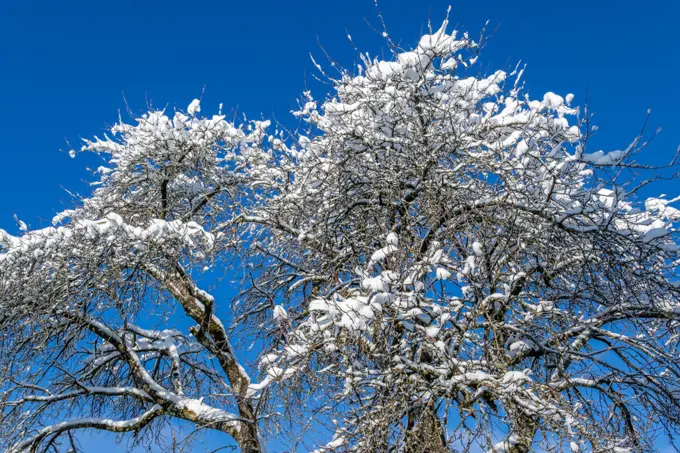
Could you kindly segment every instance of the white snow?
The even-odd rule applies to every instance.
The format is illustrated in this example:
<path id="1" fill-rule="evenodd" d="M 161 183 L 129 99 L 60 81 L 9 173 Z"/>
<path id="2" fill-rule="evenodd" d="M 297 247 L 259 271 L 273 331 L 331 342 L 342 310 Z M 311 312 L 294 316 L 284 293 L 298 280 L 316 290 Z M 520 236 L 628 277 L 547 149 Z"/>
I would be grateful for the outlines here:
<path id="1" fill-rule="evenodd" d="M 473 241 L 472 247 L 474 254 L 479 257 L 483 256 L 483 251 L 482 246 L 479 242 L 475 241 L 474 243 Z"/>
<path id="2" fill-rule="evenodd" d="M 399 242 L 397 234 L 393 232 L 390 232 L 386 237 L 386 242 L 388 245 L 397 246 Z"/>
<path id="3" fill-rule="evenodd" d="M 448 280 L 451 276 L 451 272 L 444 268 L 438 267 L 436 270 L 436 279 L 439 280 Z"/>
<path id="4" fill-rule="evenodd" d="M 200 104 L 200 100 L 196 99 L 194 99 L 189 105 L 187 109 L 187 113 L 192 116 L 201 111 Z"/>
<path id="5" fill-rule="evenodd" d="M 279 305 L 276 305 L 273 310 L 273 317 L 276 321 L 281 322 L 282 322 L 288 319 L 288 314 L 286 310 L 283 306 Z"/>

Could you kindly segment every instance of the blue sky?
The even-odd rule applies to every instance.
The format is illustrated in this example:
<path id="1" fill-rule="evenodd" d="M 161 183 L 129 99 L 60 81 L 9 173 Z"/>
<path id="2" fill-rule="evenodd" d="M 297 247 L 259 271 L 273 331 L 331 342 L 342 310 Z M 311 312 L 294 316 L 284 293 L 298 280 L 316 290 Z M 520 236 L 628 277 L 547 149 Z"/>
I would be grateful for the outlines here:
<path id="1" fill-rule="evenodd" d="M 80 138 L 101 134 L 127 105 L 137 114 L 150 102 L 156 107 L 185 107 L 204 90 L 203 113 L 213 114 L 221 103 L 253 117 L 275 117 L 286 123 L 300 93 L 308 86 L 319 95 L 327 88 L 313 81 L 314 68 L 308 54 L 322 55 L 317 40 L 338 61 L 350 67 L 356 55 L 344 36 L 349 32 L 358 46 L 376 56 L 383 52 L 382 40 L 364 21 L 378 24 L 373 0 L 221 2 L 123 1 L 114 2 L 66 1 L 58 2 L 0 1 L 0 227 L 17 234 L 14 214 L 34 228 L 46 226 L 56 212 L 71 205 L 67 190 L 87 194 L 87 165 L 97 165 L 91 157 L 70 158 L 64 150 L 79 145 Z M 653 110 L 649 128 L 664 127 L 641 160 L 657 164 L 670 159 L 680 143 L 680 121 L 678 117 L 680 59 L 679 2 L 668 0 L 623 1 L 601 0 L 540 1 L 536 0 L 477 0 L 396 2 L 384 0 L 381 5 L 392 38 L 402 38 L 404 45 L 415 44 L 430 14 L 438 27 L 450 2 L 452 6 L 451 21 L 476 36 L 487 19 L 499 28 L 480 57 L 481 68 L 498 69 L 513 67 L 520 59 L 528 65 L 525 77 L 530 94 L 541 99 L 544 92 L 575 93 L 575 103 L 583 104 L 587 87 L 590 105 L 600 129 L 592 150 L 624 148 L 639 131 L 649 107 Z M 676 183 L 667 183 L 658 190 L 673 195 L 680 193 Z M 97 453 L 116 450 L 98 443 Z"/>

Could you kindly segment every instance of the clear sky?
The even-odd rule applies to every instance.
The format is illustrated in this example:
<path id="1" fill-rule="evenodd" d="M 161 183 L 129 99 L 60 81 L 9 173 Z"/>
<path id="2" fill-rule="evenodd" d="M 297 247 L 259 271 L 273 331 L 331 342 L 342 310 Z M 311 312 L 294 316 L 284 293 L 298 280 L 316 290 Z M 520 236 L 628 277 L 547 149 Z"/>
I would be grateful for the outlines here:
<path id="1" fill-rule="evenodd" d="M 220 103 L 253 117 L 275 117 L 285 122 L 305 85 L 320 93 L 327 89 L 312 80 L 315 71 L 308 52 L 323 58 L 318 42 L 338 61 L 349 67 L 357 57 L 345 38 L 348 31 L 358 46 L 376 56 L 383 52 L 382 39 L 365 23 L 378 24 L 373 0 L 319 1 L 129 1 L 16 1 L 0 0 L 0 227 L 17 234 L 14 214 L 34 228 L 46 226 L 56 212 L 71 205 L 67 190 L 86 194 L 87 165 L 98 166 L 91 157 L 70 158 L 65 151 L 78 146 L 80 138 L 103 133 L 106 125 L 115 122 L 126 104 L 137 114 L 148 104 L 183 108 L 204 92 L 202 106 L 204 114 L 215 114 Z M 642 160 L 657 164 L 670 159 L 680 143 L 680 121 L 678 116 L 680 71 L 680 2 L 673 0 L 513 0 L 382 1 L 381 6 L 392 38 L 401 38 L 406 46 L 416 42 L 430 14 L 437 28 L 451 3 L 451 21 L 476 36 L 488 18 L 498 28 L 480 58 L 481 68 L 492 70 L 513 67 L 520 60 L 528 65 L 525 77 L 530 94 L 541 99 L 544 92 L 575 93 L 575 104 L 583 104 L 586 92 L 600 130 L 593 149 L 621 149 L 639 132 L 649 108 L 653 109 L 649 128 L 664 127 Z M 668 183 L 660 189 L 670 195 L 680 194 L 678 183 Z M 116 451 L 99 444 L 96 453 Z"/>

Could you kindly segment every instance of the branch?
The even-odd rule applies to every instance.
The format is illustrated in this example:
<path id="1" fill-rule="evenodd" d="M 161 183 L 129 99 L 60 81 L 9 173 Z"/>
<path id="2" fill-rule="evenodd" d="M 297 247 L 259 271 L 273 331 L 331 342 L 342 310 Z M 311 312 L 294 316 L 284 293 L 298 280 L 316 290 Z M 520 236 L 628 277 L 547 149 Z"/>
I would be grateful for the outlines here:
<path id="1" fill-rule="evenodd" d="M 151 409 L 139 416 L 128 420 L 118 421 L 109 419 L 91 418 L 86 418 L 53 424 L 44 428 L 36 435 L 17 444 L 9 449 L 9 453 L 34 452 L 42 441 L 47 437 L 53 435 L 58 436 L 65 432 L 76 429 L 82 429 L 89 428 L 119 433 L 139 430 L 150 423 L 154 419 L 164 414 L 162 407 L 156 403 Z"/>

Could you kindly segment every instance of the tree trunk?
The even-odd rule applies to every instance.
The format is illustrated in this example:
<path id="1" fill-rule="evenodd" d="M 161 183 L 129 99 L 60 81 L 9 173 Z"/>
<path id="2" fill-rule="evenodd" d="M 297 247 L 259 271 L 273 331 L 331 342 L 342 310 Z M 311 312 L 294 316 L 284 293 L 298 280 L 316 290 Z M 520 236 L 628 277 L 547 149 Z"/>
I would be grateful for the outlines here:
<path id="1" fill-rule="evenodd" d="M 538 424 L 536 420 L 530 417 L 522 415 L 518 418 L 513 430 L 513 434 L 517 437 L 518 442 L 509 449 L 507 453 L 527 453 L 531 451 L 534 438 L 538 429 Z"/>
<path id="2" fill-rule="evenodd" d="M 435 410 L 432 403 L 425 407 L 416 409 L 409 416 L 406 437 L 406 444 L 405 453 L 444 453 L 449 451 L 446 445 L 446 440 L 443 427 Z"/>

